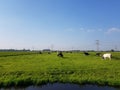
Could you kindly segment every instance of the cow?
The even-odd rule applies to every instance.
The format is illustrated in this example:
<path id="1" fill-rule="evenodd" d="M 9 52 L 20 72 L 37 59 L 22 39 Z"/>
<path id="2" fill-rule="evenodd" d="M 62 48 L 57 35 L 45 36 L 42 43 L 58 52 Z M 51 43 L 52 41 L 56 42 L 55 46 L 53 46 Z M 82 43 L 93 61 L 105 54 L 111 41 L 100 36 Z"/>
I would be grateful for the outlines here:
<path id="1" fill-rule="evenodd" d="M 62 57 L 63 57 L 62 51 L 58 52 L 57 51 L 57 56 Z"/>
<path id="2" fill-rule="evenodd" d="M 86 56 L 91 55 L 87 52 L 83 52 L 85 56 L 86 54 Z"/>
<path id="3" fill-rule="evenodd" d="M 101 53 L 97 52 L 96 55 L 97 56 L 101 56 Z"/>
<path id="4" fill-rule="evenodd" d="M 108 58 L 110 61 L 112 57 L 112 54 L 110 53 L 106 53 L 102 55 L 102 58 L 105 60 Z"/>
<path id="5" fill-rule="evenodd" d="M 39 54 L 42 54 L 41 50 L 40 52 L 39 50 Z"/>

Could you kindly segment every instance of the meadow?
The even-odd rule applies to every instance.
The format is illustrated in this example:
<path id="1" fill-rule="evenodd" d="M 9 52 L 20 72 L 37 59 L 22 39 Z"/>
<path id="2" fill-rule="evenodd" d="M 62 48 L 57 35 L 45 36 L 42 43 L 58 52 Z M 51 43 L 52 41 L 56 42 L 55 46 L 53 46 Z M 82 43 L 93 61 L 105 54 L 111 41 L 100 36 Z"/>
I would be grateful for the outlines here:
<path id="1" fill-rule="evenodd" d="M 52 54 L 45 53 L 41 54 L 34 52 L 0 52 L 0 85 L 1 87 L 14 86 L 18 86 L 35 85 L 39 85 L 47 83 L 52 83 L 57 82 L 68 83 L 87 84 L 109 85 L 112 86 L 120 86 L 120 52 L 112 52 L 113 57 L 112 60 L 102 60 L 102 58 L 98 56 L 95 56 L 95 52 L 90 52 L 90 56 L 86 56 L 81 52 L 67 53 L 63 52 L 64 56 L 63 58 L 57 56 L 56 52 L 50 53 Z"/>

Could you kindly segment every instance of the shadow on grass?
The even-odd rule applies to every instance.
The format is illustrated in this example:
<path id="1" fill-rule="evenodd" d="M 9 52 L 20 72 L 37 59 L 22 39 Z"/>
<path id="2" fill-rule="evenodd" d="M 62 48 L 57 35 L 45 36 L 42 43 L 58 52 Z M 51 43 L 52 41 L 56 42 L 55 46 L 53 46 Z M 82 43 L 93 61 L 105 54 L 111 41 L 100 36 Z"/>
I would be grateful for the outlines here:
<path id="1" fill-rule="evenodd" d="M 120 60 L 120 57 L 113 57 L 115 56 L 111 57 L 116 60 Z"/>
<path id="2" fill-rule="evenodd" d="M 62 56 L 64 57 L 57 57 L 63 59 L 68 59 L 70 57 L 66 57 Z"/>

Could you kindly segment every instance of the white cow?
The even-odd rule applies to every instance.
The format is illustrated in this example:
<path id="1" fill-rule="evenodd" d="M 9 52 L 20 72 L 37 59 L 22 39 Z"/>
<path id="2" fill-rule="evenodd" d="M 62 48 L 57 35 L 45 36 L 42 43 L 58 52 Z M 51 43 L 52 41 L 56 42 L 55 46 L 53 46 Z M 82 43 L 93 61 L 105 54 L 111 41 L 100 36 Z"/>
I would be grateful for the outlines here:
<path id="1" fill-rule="evenodd" d="M 106 53 L 102 55 L 102 58 L 106 60 L 106 58 L 109 58 L 111 61 L 112 54 L 110 53 Z"/>

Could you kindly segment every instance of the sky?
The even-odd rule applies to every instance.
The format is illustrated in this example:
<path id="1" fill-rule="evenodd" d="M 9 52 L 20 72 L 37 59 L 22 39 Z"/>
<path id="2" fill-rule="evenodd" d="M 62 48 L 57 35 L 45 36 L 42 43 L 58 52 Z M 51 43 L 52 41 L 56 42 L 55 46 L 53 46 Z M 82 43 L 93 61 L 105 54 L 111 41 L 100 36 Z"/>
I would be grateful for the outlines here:
<path id="1" fill-rule="evenodd" d="M 113 49 L 116 50 L 120 50 L 120 0 L 0 0 L 0 49 L 31 49 L 40 50 L 49 48 L 55 50 L 70 50 L 74 49 L 83 50 L 97 50 L 96 40 L 99 40 L 99 50 L 109 50 Z"/>

